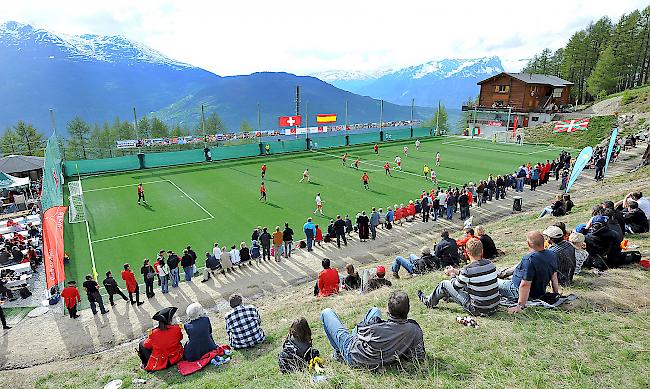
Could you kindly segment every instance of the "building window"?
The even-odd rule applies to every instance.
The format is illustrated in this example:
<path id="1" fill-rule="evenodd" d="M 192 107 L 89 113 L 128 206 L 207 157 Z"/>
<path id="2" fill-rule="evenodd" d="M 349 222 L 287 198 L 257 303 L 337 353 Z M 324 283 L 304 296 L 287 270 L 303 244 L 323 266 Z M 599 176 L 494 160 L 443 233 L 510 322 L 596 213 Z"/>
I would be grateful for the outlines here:
<path id="1" fill-rule="evenodd" d="M 538 116 L 535 116 L 531 118 L 531 121 L 536 122 L 540 119 L 539 118 Z"/>
<path id="2" fill-rule="evenodd" d="M 555 98 L 560 98 L 562 96 L 563 88 L 554 88 L 552 97 Z"/>
<path id="3" fill-rule="evenodd" d="M 498 93 L 508 93 L 509 91 L 509 85 L 497 85 L 495 88 L 495 92 Z"/>

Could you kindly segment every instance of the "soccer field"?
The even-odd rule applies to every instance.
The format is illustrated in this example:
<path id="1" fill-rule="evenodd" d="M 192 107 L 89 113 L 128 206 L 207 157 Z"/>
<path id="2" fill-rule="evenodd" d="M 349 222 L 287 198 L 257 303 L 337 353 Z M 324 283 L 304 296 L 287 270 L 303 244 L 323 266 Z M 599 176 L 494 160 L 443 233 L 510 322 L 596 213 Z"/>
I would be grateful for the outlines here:
<path id="1" fill-rule="evenodd" d="M 287 221 L 296 233 L 296 239 L 303 237 L 302 226 L 309 215 L 325 230 L 329 220 L 338 214 L 354 216 L 363 210 L 369 211 L 374 206 L 384 208 L 416 198 L 423 189 L 429 190 L 434 186 L 423 178 L 423 164 L 427 164 L 435 170 L 441 186 L 460 186 L 466 182 L 514 171 L 519 164 L 555 158 L 560 150 L 543 146 L 493 144 L 487 141 L 448 137 L 421 140 L 420 152 L 416 150 L 414 140 L 380 144 L 378 157 L 372 150 L 372 145 L 366 145 L 198 164 L 167 168 L 148 169 L 124 173 L 82 177 L 88 232 L 84 223 L 66 224 L 65 249 L 72 259 L 65 271 L 68 279 L 80 280 L 92 271 L 91 247 L 100 280 L 107 270 L 112 270 L 119 282 L 123 263 L 130 262 L 137 275 L 144 258 L 155 259 L 158 249 L 181 251 L 190 244 L 202 263 L 205 251 L 211 251 L 215 241 L 230 246 L 245 241 L 248 246 L 253 228 L 261 224 L 271 230 Z M 268 196 L 268 202 L 259 202 L 260 172 L 263 162 L 268 166 L 265 180 Z M 137 182 L 143 182 L 148 205 L 137 205 Z M 325 216 L 313 215 L 316 193 L 321 193 Z M 370 190 L 364 190 L 361 179 L 364 169 L 370 175 Z M 383 164 L 387 161 L 391 163 L 393 178 L 384 175 Z M 403 171 L 395 171 L 394 160 L 398 154 L 402 159 Z M 309 169 L 311 182 L 298 183 L 305 169 Z M 435 167 L 435 152 L 441 153 L 441 166 Z M 358 171 L 349 166 L 358 157 L 361 162 Z M 342 165 L 341 155 L 346 152 L 350 154 L 346 166 Z M 408 158 L 404 156 L 403 148 L 409 146 Z"/>

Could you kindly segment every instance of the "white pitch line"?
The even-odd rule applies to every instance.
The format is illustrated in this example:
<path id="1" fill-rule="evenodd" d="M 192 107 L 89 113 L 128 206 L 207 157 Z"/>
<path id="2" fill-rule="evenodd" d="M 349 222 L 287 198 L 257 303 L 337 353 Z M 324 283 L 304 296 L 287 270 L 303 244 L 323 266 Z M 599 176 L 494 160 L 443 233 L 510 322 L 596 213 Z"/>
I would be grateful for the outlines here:
<path id="1" fill-rule="evenodd" d="M 170 183 L 193 202 L 206 213 L 210 216 L 211 219 L 214 219 L 214 216 L 202 206 L 197 202 L 190 196 L 172 181 L 170 180 L 165 180 L 168 181 Z"/>
<path id="2" fill-rule="evenodd" d="M 498 153 L 504 153 L 518 155 L 523 155 L 525 156 L 534 154 L 542 152 L 551 151 L 547 149 L 539 150 L 532 152 L 523 152 L 504 150 L 500 150 L 482 147 L 463 144 L 465 142 L 453 141 L 445 143 L 444 141 L 442 144 L 461 144 L 463 148 L 477 149 L 479 150 L 490 151 Z"/>
<path id="3" fill-rule="evenodd" d="M 93 189 L 84 190 L 83 192 L 85 193 L 99 191 L 107 190 L 116 189 L 127 187 L 136 186 L 140 184 L 138 183 L 134 183 L 136 184 L 117 185 L 119 186 L 106 187 Z M 151 184 L 165 182 L 169 182 L 169 180 L 155 180 L 157 181 L 144 182 L 141 184 Z"/>
<path id="4" fill-rule="evenodd" d="M 212 216 L 208 218 L 197 219 L 197 220 L 174 224 L 166 226 L 154 228 L 146 230 L 115 236 L 107 238 L 100 239 L 92 241 L 92 243 L 96 243 L 101 242 L 118 239 L 131 236 L 143 234 L 160 230 L 172 228 L 190 224 L 195 223 L 206 221 L 214 219 L 214 217 Z"/>

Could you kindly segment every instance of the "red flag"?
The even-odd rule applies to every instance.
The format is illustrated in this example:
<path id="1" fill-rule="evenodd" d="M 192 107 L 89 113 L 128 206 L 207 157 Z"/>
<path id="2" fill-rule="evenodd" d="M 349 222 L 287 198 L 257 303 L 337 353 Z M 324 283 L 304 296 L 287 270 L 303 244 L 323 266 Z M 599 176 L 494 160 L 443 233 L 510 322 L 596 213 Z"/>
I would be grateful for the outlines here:
<path id="1" fill-rule="evenodd" d="M 43 252 L 46 281 L 47 287 L 50 288 L 64 281 L 65 279 L 63 258 L 64 254 L 64 217 L 67 207 L 63 206 L 56 206 L 45 211 L 43 218 Z"/>
<path id="2" fill-rule="evenodd" d="M 279 126 L 282 127 L 290 127 L 297 126 L 301 125 L 301 118 L 300 114 L 295 116 L 283 116 L 279 117 Z"/>
<path id="3" fill-rule="evenodd" d="M 317 123 L 321 124 L 322 123 L 335 123 L 337 119 L 337 115 L 335 114 L 317 114 Z"/>
<path id="4" fill-rule="evenodd" d="M 513 135 L 515 132 L 516 134 L 519 118 L 519 116 L 516 115 L 514 119 Z"/>

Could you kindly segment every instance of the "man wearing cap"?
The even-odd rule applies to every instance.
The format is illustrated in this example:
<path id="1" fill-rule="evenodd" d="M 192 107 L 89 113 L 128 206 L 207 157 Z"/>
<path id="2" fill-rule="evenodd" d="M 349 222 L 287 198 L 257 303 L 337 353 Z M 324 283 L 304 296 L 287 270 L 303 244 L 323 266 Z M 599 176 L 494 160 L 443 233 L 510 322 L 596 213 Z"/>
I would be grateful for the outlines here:
<path id="1" fill-rule="evenodd" d="M 547 238 L 549 245 L 548 250 L 557 254 L 558 260 L 558 270 L 557 268 L 558 281 L 561 286 L 567 286 L 571 284 L 576 268 L 576 264 L 575 249 L 571 243 L 565 240 L 563 231 L 557 226 L 553 225 L 544 230 L 543 235 Z"/>
<path id="2" fill-rule="evenodd" d="M 421 248 L 421 257 L 418 257 L 414 254 L 410 254 L 408 259 L 401 256 L 396 257 L 391 267 L 393 278 L 399 279 L 399 271 L 402 266 L 411 276 L 415 274 L 416 275 L 423 274 L 440 268 L 440 263 L 438 259 L 432 255 L 429 247 L 426 246 Z"/>
<path id="3" fill-rule="evenodd" d="M 511 280 L 500 280 L 498 281 L 500 295 L 511 300 L 517 300 L 517 305 L 508 309 L 509 313 L 515 313 L 520 312 L 526 307 L 526 302 L 530 299 L 538 299 L 546 293 L 546 289 L 550 281 L 554 293 L 559 293 L 559 285 L 557 272 L 559 265 L 557 256 L 554 252 L 544 249 L 544 236 L 538 231 L 530 231 L 527 235 L 527 244 L 530 251 L 523 256 L 520 262 L 515 268 Z"/>
<path id="4" fill-rule="evenodd" d="M 237 294 L 232 294 L 229 300 L 229 304 L 232 309 L 225 317 L 225 325 L 229 340 L 229 345 L 234 349 L 242 349 L 252 347 L 264 341 L 265 335 L 261 327 L 261 319 L 257 308 L 251 305 L 242 305 L 242 296 Z"/>
<path id="5" fill-rule="evenodd" d="M 368 281 L 367 287 L 366 291 L 370 291 L 381 288 L 381 287 L 386 286 L 390 287 L 393 284 L 389 280 L 385 279 L 385 275 L 386 271 L 384 266 L 378 265 L 375 269 L 375 275 L 371 278 Z"/>
<path id="6" fill-rule="evenodd" d="M 72 280 L 68 282 L 68 286 L 61 291 L 61 296 L 68 311 L 71 318 L 75 319 L 79 317 L 77 313 L 77 304 L 81 302 L 81 298 L 78 290 L 76 287 L 76 282 Z"/>
<path id="7" fill-rule="evenodd" d="M 177 309 L 176 307 L 168 307 L 162 309 L 153 316 L 152 319 L 158 321 L 158 326 L 149 331 L 147 338 L 139 343 L 137 351 L 142 363 L 141 368 L 147 371 L 155 371 L 165 369 L 179 362 L 183 357 L 184 351 L 181 342 L 183 335 L 180 325 L 172 325 L 172 319 Z"/>

